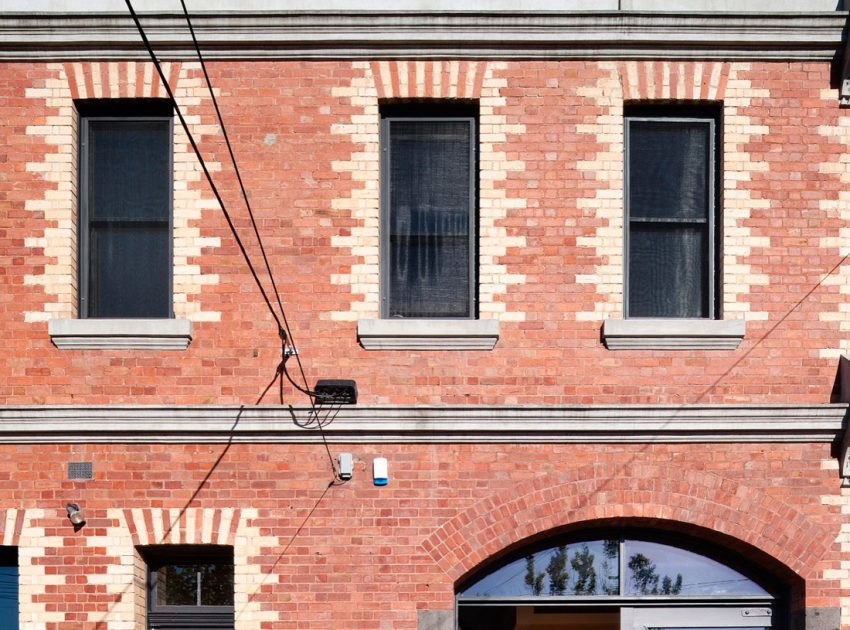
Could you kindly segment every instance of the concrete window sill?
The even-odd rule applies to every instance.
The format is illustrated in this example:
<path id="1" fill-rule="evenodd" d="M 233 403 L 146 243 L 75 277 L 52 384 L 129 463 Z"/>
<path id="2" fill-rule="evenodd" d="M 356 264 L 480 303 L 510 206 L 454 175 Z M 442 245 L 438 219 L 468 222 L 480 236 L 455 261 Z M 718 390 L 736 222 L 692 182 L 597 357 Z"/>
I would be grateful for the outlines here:
<path id="1" fill-rule="evenodd" d="M 48 322 L 48 332 L 54 345 L 60 349 L 80 349 L 84 350 L 99 349 L 142 349 L 165 350 L 186 350 L 192 338 L 192 322 L 184 319 L 55 319 Z"/>
<path id="2" fill-rule="evenodd" d="M 607 320 L 603 323 L 602 334 L 603 340 L 608 350 L 734 350 L 740 345 L 745 333 L 745 320 L 668 319 L 638 318 L 639 319 Z"/>
<path id="3" fill-rule="evenodd" d="M 359 320 L 357 329 L 358 341 L 365 350 L 493 350 L 499 338 L 499 320 L 407 319 Z"/>

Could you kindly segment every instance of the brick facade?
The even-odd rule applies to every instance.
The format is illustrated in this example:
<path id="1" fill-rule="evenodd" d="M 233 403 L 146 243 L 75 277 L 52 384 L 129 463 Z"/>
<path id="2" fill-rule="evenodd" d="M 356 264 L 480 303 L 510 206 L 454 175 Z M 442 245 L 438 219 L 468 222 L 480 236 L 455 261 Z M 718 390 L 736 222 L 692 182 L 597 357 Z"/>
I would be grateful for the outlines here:
<path id="1" fill-rule="evenodd" d="M 211 69 L 253 202 L 305 361 L 308 374 L 356 373 L 363 402 L 378 404 L 453 403 L 524 404 L 754 402 L 822 402 L 829 399 L 844 333 L 840 315 L 844 220 L 840 203 L 846 170 L 839 130 L 848 125 L 829 85 L 829 64 L 722 64 L 708 76 L 728 77 L 724 93 L 723 316 L 746 319 L 746 336 L 738 353 L 609 353 L 599 342 L 599 323 L 607 317 L 621 317 L 622 278 L 619 274 L 622 131 L 618 125 L 620 84 L 636 64 L 527 62 L 481 65 L 481 90 L 493 90 L 491 139 L 493 172 L 503 177 L 482 185 L 482 211 L 492 205 L 492 229 L 482 224 L 482 258 L 493 262 L 482 272 L 482 316 L 501 319 L 501 341 L 492 353 L 449 354 L 450 360 L 434 360 L 434 354 L 364 353 L 357 343 L 352 319 L 377 314 L 377 112 L 374 103 L 352 105 L 351 87 L 375 74 L 357 63 L 251 63 L 215 63 Z M 56 116 L 72 121 L 65 86 L 51 87 L 65 66 L 6 65 L 1 107 L 8 113 L 6 169 L 16 177 L 3 181 L 4 210 L 9 218 L 3 245 L 8 264 L 4 282 L 7 361 L 0 365 L 0 389 L 7 404 L 249 402 L 271 377 L 277 360 L 273 326 L 208 192 L 188 154 L 175 167 L 175 242 L 175 312 L 196 321 L 196 339 L 187 353 L 145 356 L 132 353 L 58 353 L 50 344 L 44 319 L 75 312 L 74 241 L 72 127 L 47 136 Z M 196 93 L 186 103 L 196 122 L 208 163 L 221 164 L 225 157 L 209 101 Z M 215 174 L 253 256 L 260 259 L 229 168 Z M 56 163 L 70 168 L 64 184 L 34 166 Z M 800 138 L 795 111 L 804 105 L 812 133 Z M 61 108 L 42 92 L 51 88 L 63 93 Z M 53 378 L 48 388 L 41 378 L 48 365 Z M 240 111 L 250 101 L 257 120 Z M 185 152 L 177 131 L 175 151 Z"/>
<path id="2" fill-rule="evenodd" d="M 224 60 L 208 65 L 308 380 L 355 377 L 364 406 L 592 406 L 735 404 L 825 405 L 835 401 L 837 360 L 848 348 L 847 275 L 850 114 L 839 108 L 827 61 L 402 59 L 366 60 Z M 10 443 L 0 436 L 0 543 L 19 548 L 21 627 L 30 630 L 144 630 L 146 574 L 138 547 L 154 544 L 227 544 L 234 550 L 236 629 L 416 629 L 418 611 L 453 611 L 456 587 L 462 580 L 520 545 L 557 533 L 615 524 L 689 534 L 734 551 L 784 581 L 791 612 L 841 609 L 841 630 L 850 630 L 850 500 L 830 445 L 824 441 L 716 443 L 694 439 L 653 443 L 445 443 L 365 442 L 331 446 L 355 454 L 354 479 L 333 485 L 327 454 L 314 431 L 312 444 L 190 443 Z M 6 412 L 24 406 L 162 406 L 253 405 L 269 384 L 281 359 L 278 334 L 176 120 L 174 138 L 174 314 L 193 321 L 193 339 L 187 351 L 59 350 L 50 343 L 47 320 L 77 315 L 77 99 L 159 97 L 165 92 L 147 61 L 3 62 L 0 73 L 0 400 Z M 492 352 L 365 351 L 356 341 L 357 320 L 379 317 L 379 105 L 384 99 L 476 99 L 479 104 L 478 296 L 480 318 L 500 321 L 500 339 Z M 747 323 L 741 347 L 726 351 L 609 351 L 599 338 L 602 322 L 623 317 L 623 104 L 658 100 L 722 102 L 720 315 Z M 261 259 L 198 63 L 173 60 L 165 71 L 253 260 Z M 391 483 L 384 489 L 371 484 L 371 460 L 379 456 L 390 460 Z M 93 461 L 92 481 L 66 480 L 68 461 Z M 89 520 L 78 532 L 68 523 L 64 502 L 79 501 Z M 306 400 L 285 383 L 282 400 L 274 387 L 263 402 L 302 405 Z"/>
<path id="3" fill-rule="evenodd" d="M 233 544 L 237 571 L 237 628 L 416 628 L 416 609 L 452 609 L 455 584 L 474 569 L 526 541 L 553 532 L 619 523 L 693 534 L 735 549 L 786 578 L 808 607 L 837 607 L 847 584 L 840 546 L 846 537 L 842 505 L 828 445 L 561 445 L 334 445 L 355 454 L 355 476 L 350 482 L 328 488 L 330 476 L 326 455 L 319 445 L 124 445 L 76 446 L 2 447 L 5 496 L 22 507 L 7 512 L 6 527 L 16 522 L 19 533 L 4 544 L 20 544 L 22 571 L 22 618 L 25 628 L 70 628 L 75 627 L 132 628 L 132 604 L 143 592 L 134 572 L 137 544 Z M 75 534 L 60 504 L 66 499 L 81 500 L 87 513 L 87 525 Z M 67 459 L 93 461 L 95 474 L 91 481 L 64 481 Z M 391 486 L 374 488 L 368 468 L 376 455 L 391 461 Z M 664 472 L 674 467 L 687 472 L 672 477 Z M 791 576 L 806 580 L 804 594 Z"/>

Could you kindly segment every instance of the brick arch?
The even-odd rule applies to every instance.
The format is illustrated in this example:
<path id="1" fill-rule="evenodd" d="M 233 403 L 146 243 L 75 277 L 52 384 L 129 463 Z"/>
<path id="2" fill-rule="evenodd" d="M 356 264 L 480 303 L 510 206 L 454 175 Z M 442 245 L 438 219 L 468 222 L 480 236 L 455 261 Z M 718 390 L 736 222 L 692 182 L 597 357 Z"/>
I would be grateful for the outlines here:
<path id="1" fill-rule="evenodd" d="M 803 578 L 818 579 L 811 568 L 825 554 L 835 537 L 794 508 L 767 495 L 761 490 L 705 471 L 687 471 L 667 479 L 664 467 L 638 464 L 627 470 L 608 464 L 598 464 L 544 476 L 482 500 L 456 515 L 422 542 L 422 546 L 441 570 L 456 583 L 485 561 L 525 541 L 569 526 L 596 521 L 625 520 L 660 521 L 704 529 L 741 542 L 764 554 L 793 574 Z"/>
<path id="2" fill-rule="evenodd" d="M 486 62 L 466 61 L 420 61 L 377 61 L 370 63 L 379 98 L 451 98 L 476 99 L 481 97 L 482 87 L 487 66 Z"/>
<path id="3" fill-rule="evenodd" d="M 0 510 L 0 545 L 5 546 L 18 546 L 23 528 L 26 512 L 22 509 L 8 509 L 4 510 Z"/>
<path id="4" fill-rule="evenodd" d="M 723 100 L 729 76 L 729 64 L 724 62 L 676 61 L 658 60 L 660 61 L 634 61 L 624 62 L 619 65 L 619 72 L 625 100 L 656 100 L 660 99 L 685 100 Z"/>
<path id="5" fill-rule="evenodd" d="M 177 544 L 203 544 L 234 545 L 236 534 L 242 515 L 241 510 L 237 508 L 219 509 L 154 509 L 124 509 L 124 517 L 134 545 Z"/>
<path id="6" fill-rule="evenodd" d="M 166 98 L 167 93 L 152 62 L 114 61 L 110 62 L 64 63 L 65 73 L 67 77 L 72 98 L 77 99 L 100 98 Z M 163 62 L 162 68 L 172 90 L 176 90 L 182 65 L 178 62 Z"/>

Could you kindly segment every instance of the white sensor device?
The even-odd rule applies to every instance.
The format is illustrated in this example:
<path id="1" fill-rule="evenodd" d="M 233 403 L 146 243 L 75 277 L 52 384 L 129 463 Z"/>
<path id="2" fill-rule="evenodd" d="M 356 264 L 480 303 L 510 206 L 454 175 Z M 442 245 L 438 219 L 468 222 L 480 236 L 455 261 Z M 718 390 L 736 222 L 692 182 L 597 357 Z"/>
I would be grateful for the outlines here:
<path id="1" fill-rule="evenodd" d="M 379 457 L 373 460 L 373 480 L 375 486 L 384 486 L 388 484 L 388 463 L 386 458 Z"/>
<path id="2" fill-rule="evenodd" d="M 345 480 L 351 479 L 353 472 L 353 455 L 350 453 L 340 453 L 338 457 L 339 475 L 340 479 Z"/>

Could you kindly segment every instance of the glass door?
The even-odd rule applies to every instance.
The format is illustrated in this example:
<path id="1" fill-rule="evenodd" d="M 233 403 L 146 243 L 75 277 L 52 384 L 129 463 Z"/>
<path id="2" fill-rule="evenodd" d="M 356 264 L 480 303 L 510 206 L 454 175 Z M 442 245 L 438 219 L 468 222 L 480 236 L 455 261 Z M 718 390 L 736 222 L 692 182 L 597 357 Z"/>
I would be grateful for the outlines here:
<path id="1" fill-rule="evenodd" d="M 695 607 L 635 608 L 625 607 L 621 609 L 621 630 L 772 630 L 772 612 L 770 607 L 748 606 L 732 607 Z"/>

